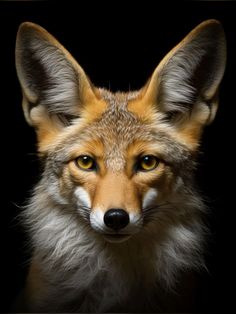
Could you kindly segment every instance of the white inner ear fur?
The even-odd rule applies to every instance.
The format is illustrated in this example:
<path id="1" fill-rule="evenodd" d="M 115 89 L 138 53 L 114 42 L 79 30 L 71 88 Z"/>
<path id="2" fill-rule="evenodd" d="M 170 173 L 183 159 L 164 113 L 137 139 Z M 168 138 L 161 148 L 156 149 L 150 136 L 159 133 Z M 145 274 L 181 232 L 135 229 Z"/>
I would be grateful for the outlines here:
<path id="1" fill-rule="evenodd" d="M 204 54 L 204 50 L 196 46 L 192 46 L 191 49 L 188 49 L 182 51 L 178 51 L 169 61 L 166 67 L 163 79 L 162 94 L 162 100 L 164 100 L 164 104 L 167 105 L 169 110 L 176 110 L 184 112 L 187 108 L 185 106 L 177 105 L 183 103 L 187 104 L 191 104 L 195 101 L 195 97 L 196 91 L 195 87 L 191 85 L 191 78 L 197 66 L 199 61 Z M 190 57 L 188 59 L 188 50 L 189 50 L 189 55 L 191 50 L 195 50 L 195 54 L 191 53 Z"/>
<path id="2" fill-rule="evenodd" d="M 218 88 L 224 73 L 226 58 L 226 52 L 225 37 L 222 28 L 218 22 L 212 21 L 200 26 L 194 30 L 177 46 L 169 52 L 155 70 L 147 90 L 147 97 L 152 96 L 158 104 L 158 110 L 165 113 L 172 113 L 175 117 L 177 112 L 182 114 L 177 117 L 188 117 L 187 113 L 191 113 L 191 117 L 202 124 L 208 123 L 212 121 L 216 112 L 218 100 L 217 93 Z M 197 106 L 199 110 L 192 112 Z M 204 110 L 205 106 L 209 110 Z"/>
<path id="3" fill-rule="evenodd" d="M 75 104 L 78 97 L 77 92 L 78 87 L 78 83 L 76 79 L 76 75 L 75 71 L 69 63 L 64 54 L 55 47 L 44 41 L 34 39 L 31 45 L 31 49 L 34 51 L 35 57 L 47 74 L 49 78 L 49 85 L 44 95 L 44 97 L 48 105 L 53 104 L 53 113 L 60 113 L 65 111 L 69 114 L 73 114 L 75 112 L 71 112 L 72 107 L 71 104 Z M 62 108 L 62 103 L 63 105 L 64 108 Z"/>

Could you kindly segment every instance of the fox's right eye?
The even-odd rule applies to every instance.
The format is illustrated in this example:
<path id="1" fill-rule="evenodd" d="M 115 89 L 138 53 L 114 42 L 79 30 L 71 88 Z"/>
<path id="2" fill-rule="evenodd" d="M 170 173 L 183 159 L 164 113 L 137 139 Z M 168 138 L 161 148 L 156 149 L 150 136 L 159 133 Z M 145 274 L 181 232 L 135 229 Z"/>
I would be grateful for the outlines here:
<path id="1" fill-rule="evenodd" d="M 87 155 L 82 155 L 75 159 L 76 166 L 77 165 L 81 170 L 90 171 L 95 170 L 96 168 L 96 164 L 95 160 L 91 157 Z"/>

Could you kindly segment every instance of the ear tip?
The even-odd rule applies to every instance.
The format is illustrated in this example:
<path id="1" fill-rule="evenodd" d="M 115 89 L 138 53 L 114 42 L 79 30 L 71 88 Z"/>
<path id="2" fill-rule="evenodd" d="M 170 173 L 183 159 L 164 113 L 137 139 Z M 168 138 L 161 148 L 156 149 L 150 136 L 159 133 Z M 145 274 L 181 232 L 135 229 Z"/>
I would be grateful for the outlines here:
<path id="1" fill-rule="evenodd" d="M 35 23 L 28 21 L 24 21 L 26 22 L 22 22 L 19 26 L 19 30 L 25 30 L 34 29 L 38 30 L 43 28 L 42 27 Z"/>
<path id="2" fill-rule="evenodd" d="M 211 25 L 216 24 L 220 24 L 221 26 L 221 22 L 219 20 L 215 19 L 209 19 L 204 21 L 200 24 Z"/>
<path id="3" fill-rule="evenodd" d="M 18 34 L 21 33 L 19 34 L 23 33 L 33 30 L 38 30 L 40 26 L 34 23 L 26 21 L 26 22 L 21 23 L 19 26 L 18 30 Z"/>
<path id="4" fill-rule="evenodd" d="M 215 19 L 209 19 L 207 20 L 206 20 L 199 24 L 198 27 L 204 27 L 202 28 L 209 27 L 218 27 L 223 28 L 222 25 L 222 24 L 219 20 Z"/>
<path id="5" fill-rule="evenodd" d="M 190 38 L 199 38 L 207 44 L 207 43 L 211 44 L 213 43 L 217 49 L 217 46 L 220 51 L 221 51 L 221 55 L 226 54 L 226 45 L 227 47 L 226 41 L 226 37 L 222 23 L 218 20 L 214 19 L 210 19 L 204 21 L 197 26 L 197 27 L 192 30 Z"/>
<path id="6" fill-rule="evenodd" d="M 221 22 L 219 20 L 213 19 L 209 19 L 204 21 L 197 26 L 197 29 L 200 31 L 204 31 L 217 34 L 218 35 L 222 35 L 220 36 L 225 37 L 224 29 Z"/>
<path id="7" fill-rule="evenodd" d="M 37 24 L 32 22 L 27 21 L 22 23 L 19 26 L 17 34 L 17 40 L 20 38 L 28 36 L 27 37 L 38 35 L 37 34 L 41 36 L 45 36 L 47 32 L 44 28 Z"/>

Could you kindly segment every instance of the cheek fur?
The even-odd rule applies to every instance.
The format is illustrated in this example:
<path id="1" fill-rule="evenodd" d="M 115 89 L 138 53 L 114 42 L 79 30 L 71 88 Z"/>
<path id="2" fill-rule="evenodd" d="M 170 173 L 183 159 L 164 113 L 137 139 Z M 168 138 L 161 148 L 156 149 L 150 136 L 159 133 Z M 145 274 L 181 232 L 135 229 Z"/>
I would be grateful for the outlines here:
<path id="1" fill-rule="evenodd" d="M 157 200 L 158 193 L 157 189 L 151 188 L 149 188 L 145 194 L 143 198 L 142 204 L 142 208 L 146 208 L 151 206 L 152 205 L 156 203 L 156 198 Z"/>
<path id="2" fill-rule="evenodd" d="M 74 192 L 74 194 L 76 198 L 78 207 L 83 206 L 90 208 L 91 208 L 91 200 L 88 192 L 82 187 L 77 187 Z"/>
<path id="3" fill-rule="evenodd" d="M 107 228 L 106 227 L 104 223 L 104 213 L 101 209 L 97 208 L 98 209 L 94 209 L 90 214 L 90 223 L 93 229 L 99 232 L 105 232 L 103 231 Z"/>

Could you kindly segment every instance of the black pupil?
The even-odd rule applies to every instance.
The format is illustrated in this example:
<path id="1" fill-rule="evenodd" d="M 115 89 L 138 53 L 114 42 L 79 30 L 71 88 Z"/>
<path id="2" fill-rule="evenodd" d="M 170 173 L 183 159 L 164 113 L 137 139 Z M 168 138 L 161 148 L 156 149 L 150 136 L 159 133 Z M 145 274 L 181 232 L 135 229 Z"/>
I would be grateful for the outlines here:
<path id="1" fill-rule="evenodd" d="M 152 166 L 154 161 L 154 158 L 151 156 L 147 156 L 143 157 L 143 162 L 148 166 Z"/>
<path id="2" fill-rule="evenodd" d="M 83 156 L 82 159 L 83 163 L 86 165 L 90 164 L 91 162 L 91 157 L 87 156 Z"/>

